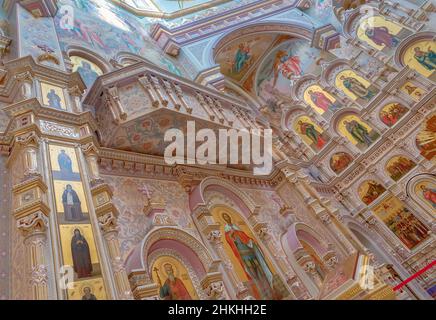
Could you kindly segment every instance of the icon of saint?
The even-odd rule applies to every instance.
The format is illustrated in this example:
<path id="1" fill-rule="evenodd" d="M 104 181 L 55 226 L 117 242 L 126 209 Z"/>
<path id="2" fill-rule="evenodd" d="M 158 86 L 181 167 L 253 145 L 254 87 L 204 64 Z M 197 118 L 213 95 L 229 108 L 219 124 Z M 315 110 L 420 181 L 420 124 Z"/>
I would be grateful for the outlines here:
<path id="1" fill-rule="evenodd" d="M 74 234 L 71 241 L 71 247 L 73 262 L 73 267 L 75 272 L 76 272 L 79 279 L 89 277 L 92 275 L 93 268 L 92 265 L 90 251 L 88 243 L 85 237 L 81 233 L 80 229 L 75 229 Z"/>
<path id="2" fill-rule="evenodd" d="M 176 277 L 174 272 L 174 268 L 171 264 L 167 263 L 163 265 L 167 278 L 167 279 L 163 285 L 162 284 L 156 267 L 154 270 L 156 272 L 160 288 L 159 294 L 161 299 L 166 300 L 192 300 L 192 299 L 182 280 Z"/>
<path id="3" fill-rule="evenodd" d="M 82 300 L 98 300 L 94 294 L 92 292 L 90 287 L 85 287 L 83 290 L 84 295 L 82 296 Z"/>
<path id="4" fill-rule="evenodd" d="M 72 185 L 68 184 L 65 189 L 62 196 L 62 200 L 64 211 L 66 221 L 83 221 L 85 218 L 82 211 L 81 206 L 81 202 L 76 191 L 73 189 Z"/>
<path id="5" fill-rule="evenodd" d="M 63 110 L 61 102 L 61 99 L 54 89 L 52 89 L 47 93 L 48 103 L 49 107 L 60 110 Z"/>

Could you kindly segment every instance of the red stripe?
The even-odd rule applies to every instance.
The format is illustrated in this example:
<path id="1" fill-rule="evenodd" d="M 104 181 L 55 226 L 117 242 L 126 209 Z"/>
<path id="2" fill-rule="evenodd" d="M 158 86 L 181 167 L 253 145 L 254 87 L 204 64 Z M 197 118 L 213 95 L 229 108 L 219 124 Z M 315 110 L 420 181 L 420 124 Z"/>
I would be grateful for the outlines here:
<path id="1" fill-rule="evenodd" d="M 430 269 L 436 264 L 436 260 L 434 260 L 434 261 L 416 273 L 398 285 L 392 290 L 396 291 L 399 290 L 399 289 L 411 281 L 418 277 L 425 272 Z"/>

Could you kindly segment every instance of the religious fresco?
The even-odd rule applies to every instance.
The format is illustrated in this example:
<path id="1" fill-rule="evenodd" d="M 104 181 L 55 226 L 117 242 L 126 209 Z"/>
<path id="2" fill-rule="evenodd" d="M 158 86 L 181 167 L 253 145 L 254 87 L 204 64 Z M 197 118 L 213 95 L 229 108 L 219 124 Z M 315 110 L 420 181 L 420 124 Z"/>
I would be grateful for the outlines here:
<path id="1" fill-rule="evenodd" d="M 390 230 L 395 234 L 408 249 L 413 249 L 429 237 L 429 229 L 419 220 L 416 217 L 409 209 L 405 207 L 399 199 L 394 196 L 391 196 L 384 200 L 373 209 L 374 214 L 385 223 Z"/>
<path id="2" fill-rule="evenodd" d="M 296 39 L 292 39 L 281 44 L 274 48 L 262 62 L 258 69 L 256 79 L 256 86 L 257 94 L 264 100 L 277 100 L 281 97 L 289 97 L 292 83 L 303 75 L 308 74 L 319 75 L 321 71 L 319 62 L 323 60 L 329 60 L 333 58 L 330 53 L 314 48 L 312 48 L 307 40 Z"/>
<path id="3" fill-rule="evenodd" d="M 227 208 L 215 208 L 212 212 L 214 219 L 220 226 L 224 250 L 232 264 L 235 271 L 242 282 L 244 282 L 252 295 L 257 300 L 279 300 L 284 298 L 289 294 L 284 286 L 283 282 L 266 256 L 250 229 L 237 213 Z"/>
<path id="4" fill-rule="evenodd" d="M 408 108 L 407 108 L 402 105 L 398 103 L 392 103 L 383 107 L 381 111 L 380 112 L 380 117 L 383 123 L 389 127 L 393 126 L 408 112 Z"/>
<path id="5" fill-rule="evenodd" d="M 45 82 L 41 82 L 41 88 L 43 104 L 44 106 L 59 110 L 65 111 L 67 110 L 64 92 L 63 88 L 46 83 Z"/>
<path id="6" fill-rule="evenodd" d="M 431 115 L 424 123 L 421 129 L 417 135 L 416 140 L 416 144 L 420 151 L 422 156 L 428 160 L 432 160 L 436 155 L 436 115 Z"/>
<path id="7" fill-rule="evenodd" d="M 359 196 L 363 203 L 367 205 L 371 204 L 374 201 L 387 190 L 381 185 L 381 184 L 373 180 L 369 180 L 365 181 L 359 186 L 358 191 Z"/>
<path id="8" fill-rule="evenodd" d="M 419 182 L 415 187 L 415 193 L 422 202 L 426 204 L 433 214 L 436 212 L 436 184 L 435 180 L 427 179 L 427 178 Z"/>
<path id="9" fill-rule="evenodd" d="M 315 152 L 322 150 L 329 140 L 328 134 L 310 118 L 306 116 L 302 116 L 297 118 L 294 122 L 294 130 L 298 133 L 305 143 L 311 147 Z"/>
<path id="10" fill-rule="evenodd" d="M 162 68 L 180 76 L 184 75 L 188 77 L 194 76 L 186 68 L 190 68 L 189 63 L 179 64 L 177 60 L 163 53 L 147 33 L 144 26 L 139 23 L 133 15 L 107 1 L 90 0 L 86 2 L 82 1 L 60 0 L 61 4 L 73 6 L 74 10 L 74 22 L 70 25 L 64 25 L 63 18 L 63 14 L 60 10 L 54 20 L 59 39 L 62 49 L 72 44 L 85 47 L 95 52 L 108 59 L 112 59 L 119 52 L 129 52 L 140 56 Z"/>
<path id="11" fill-rule="evenodd" d="M 361 150 L 365 150 L 370 146 L 378 139 L 380 135 L 370 126 L 365 122 L 360 119 L 357 115 L 345 115 L 339 122 L 338 130 L 340 134 L 349 140 L 350 142 Z"/>
<path id="12" fill-rule="evenodd" d="M 318 113 L 322 115 L 326 112 L 330 112 L 333 113 L 342 107 L 335 97 L 326 91 L 318 85 L 312 85 L 305 90 L 304 95 L 304 101 L 308 104 Z"/>
<path id="13" fill-rule="evenodd" d="M 233 41 L 220 49 L 215 58 L 216 63 L 221 64 L 221 73 L 237 81 L 240 81 L 253 64 L 261 57 L 274 42 L 277 36 L 273 34 L 261 34 L 244 37 Z"/>
<path id="14" fill-rule="evenodd" d="M 411 97 L 412 97 L 412 99 L 416 101 L 420 101 L 425 94 L 425 91 L 421 88 L 417 86 L 410 82 L 406 82 L 401 88 L 401 90 Z"/>
<path id="15" fill-rule="evenodd" d="M 62 265 L 67 266 L 71 266 L 74 271 L 73 288 L 68 288 L 67 292 L 69 299 L 78 300 L 89 300 L 104 299 L 106 295 L 102 278 L 102 274 L 99 256 L 95 241 L 93 229 L 89 215 L 88 206 L 80 173 L 80 169 L 75 149 L 71 147 L 50 144 L 49 148 L 51 171 L 53 181 L 54 195 L 56 203 L 56 212 L 62 252 Z"/>
<path id="16" fill-rule="evenodd" d="M 155 262 L 152 267 L 153 274 L 152 277 L 154 282 L 159 285 L 159 297 L 163 300 L 198 300 L 199 298 L 186 267 L 178 260 L 170 256 L 161 255 Z"/>
<path id="17" fill-rule="evenodd" d="M 73 64 L 73 72 L 78 72 L 82 78 L 86 85 L 88 89 L 90 88 L 98 77 L 103 74 L 103 71 L 94 63 L 88 60 L 78 56 L 70 56 L 71 63 Z"/>
<path id="18" fill-rule="evenodd" d="M 410 46 L 405 52 L 403 59 L 404 64 L 420 73 L 431 80 L 436 81 L 436 41 L 427 40 L 425 41 L 420 41 Z"/>
<path id="19" fill-rule="evenodd" d="M 361 104 L 366 104 L 377 94 L 379 90 L 375 87 L 367 80 L 362 77 L 352 70 L 344 70 L 339 73 L 336 77 L 336 87 L 342 91 L 351 99 Z"/>
<path id="20" fill-rule="evenodd" d="M 398 24 L 388 20 L 381 16 L 374 16 L 368 18 L 362 19 L 357 29 L 357 37 L 375 49 L 388 53 L 393 53 L 393 49 L 397 47 L 401 40 L 412 33 Z"/>
<path id="21" fill-rule="evenodd" d="M 333 171 L 337 174 L 339 174 L 345 170 L 351 163 L 353 160 L 352 156 L 345 152 L 340 152 L 332 155 L 330 159 L 330 166 Z"/>
<path id="22" fill-rule="evenodd" d="M 386 165 L 386 170 L 388 174 L 394 181 L 398 181 L 399 180 L 411 170 L 416 167 L 416 163 L 413 161 L 409 159 L 404 156 L 396 156 L 389 160 Z"/>

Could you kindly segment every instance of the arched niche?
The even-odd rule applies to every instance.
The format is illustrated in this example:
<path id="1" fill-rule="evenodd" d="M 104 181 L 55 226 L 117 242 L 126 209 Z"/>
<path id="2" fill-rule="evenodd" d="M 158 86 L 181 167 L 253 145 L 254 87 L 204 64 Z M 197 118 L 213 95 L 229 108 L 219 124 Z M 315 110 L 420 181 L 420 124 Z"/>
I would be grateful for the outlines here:
<path id="1" fill-rule="evenodd" d="M 156 279 L 153 268 L 157 259 L 167 256 L 177 260 L 187 270 L 190 279 L 194 285 L 198 297 L 203 299 L 205 298 L 203 289 L 200 284 L 209 275 L 217 272 L 219 262 L 212 257 L 201 241 L 184 231 L 173 227 L 160 227 L 149 232 L 142 242 L 133 249 L 127 258 L 125 264 L 127 273 L 132 277 L 139 274 L 143 281 L 148 287 L 153 289 L 149 294 L 154 297 L 159 291 L 159 284 L 155 283 Z"/>
<path id="2" fill-rule="evenodd" d="M 423 76 L 431 80 L 436 81 L 436 41 L 434 40 L 436 33 L 434 32 L 428 31 L 426 32 L 420 32 L 408 37 L 398 47 L 395 53 L 395 62 L 400 67 L 408 66 L 410 68 L 416 71 Z"/>
<path id="3" fill-rule="evenodd" d="M 359 185 L 358 190 L 358 194 L 360 199 L 364 204 L 369 205 L 372 203 L 382 195 L 386 190 L 386 189 L 380 182 L 373 180 L 365 180 Z"/>
<path id="4" fill-rule="evenodd" d="M 316 231 L 309 226 L 303 223 L 295 223 L 290 226 L 287 232 L 282 235 L 281 240 L 281 244 L 288 260 L 299 278 L 302 279 L 305 285 L 312 296 L 317 296 L 319 293 L 319 288 L 322 281 L 322 277 L 317 279 L 312 276 L 317 274 L 319 269 L 323 269 L 324 276 L 328 269 L 328 267 L 333 267 L 338 261 L 335 251 L 328 245 L 327 245 L 325 240 L 320 238 Z M 315 263 L 315 268 L 309 270 L 308 265 L 311 263 Z M 316 266 L 316 262 L 323 265 Z"/>
<path id="5" fill-rule="evenodd" d="M 71 67 L 73 72 L 78 72 L 81 76 L 89 90 L 98 77 L 106 73 L 111 71 L 113 68 L 106 60 L 94 52 L 88 49 L 76 46 L 69 46 L 66 51 L 71 63 Z"/>
<path id="6" fill-rule="evenodd" d="M 406 188 L 408 196 L 418 205 L 426 211 L 430 218 L 434 218 L 436 214 L 436 174 L 424 173 L 426 174 L 419 174 L 411 178 L 407 183 Z"/>

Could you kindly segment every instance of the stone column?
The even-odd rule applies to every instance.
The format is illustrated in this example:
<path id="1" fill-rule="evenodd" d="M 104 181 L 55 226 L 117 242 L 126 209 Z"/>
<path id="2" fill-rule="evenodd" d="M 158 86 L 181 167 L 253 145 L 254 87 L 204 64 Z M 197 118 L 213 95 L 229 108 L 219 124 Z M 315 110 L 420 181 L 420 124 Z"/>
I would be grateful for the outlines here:
<path id="1" fill-rule="evenodd" d="M 18 74 L 15 75 L 15 78 L 20 84 L 18 96 L 18 100 L 20 101 L 30 99 L 34 97 L 35 95 L 33 84 L 33 78 L 32 74 L 28 71 Z"/>

